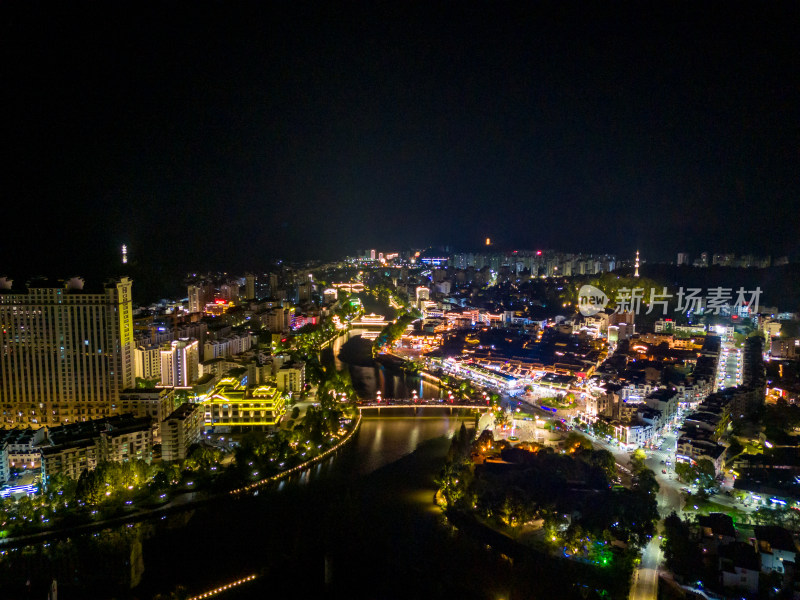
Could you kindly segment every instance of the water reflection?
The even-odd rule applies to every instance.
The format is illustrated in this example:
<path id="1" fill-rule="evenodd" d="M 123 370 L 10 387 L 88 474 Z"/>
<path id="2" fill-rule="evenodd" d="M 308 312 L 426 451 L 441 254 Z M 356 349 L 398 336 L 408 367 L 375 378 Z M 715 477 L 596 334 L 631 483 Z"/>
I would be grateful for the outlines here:
<path id="1" fill-rule="evenodd" d="M 354 386 L 359 397 L 363 399 L 375 399 L 379 389 L 383 398 L 411 398 L 415 390 L 419 398 L 440 398 L 440 391 L 437 385 L 423 379 L 417 375 L 411 375 L 391 370 L 383 365 L 377 364 L 373 366 L 350 365 L 350 371 Z"/>
<path id="2" fill-rule="evenodd" d="M 398 536 L 394 511 L 400 510 L 411 527 L 439 527 L 438 521 L 418 521 L 437 512 L 431 506 L 434 479 L 451 437 L 462 421 L 472 422 L 472 416 L 443 415 L 441 409 L 418 408 L 415 417 L 407 411 L 365 418 L 354 442 L 329 459 L 306 471 L 260 492 L 258 496 L 218 502 L 141 525 L 116 527 L 96 535 L 86 534 L 47 546 L 42 544 L 5 556 L 0 562 L 0 587 L 12 597 L 26 595 L 25 582 L 30 577 L 33 591 L 44 597 L 54 576 L 63 594 L 71 597 L 146 598 L 184 586 L 195 594 L 254 572 L 266 575 L 251 596 L 243 588 L 236 597 L 261 597 L 275 589 L 285 592 L 284 583 L 309 598 L 324 590 L 321 567 L 326 556 L 334 556 L 340 578 L 346 561 L 343 548 L 360 556 L 359 544 L 377 546 L 384 554 L 392 550 L 383 536 Z M 374 397 L 379 388 L 385 398 L 410 396 L 413 389 L 423 398 L 439 397 L 438 386 L 377 364 L 370 366 L 347 365 L 338 358 L 340 347 L 349 340 L 343 336 L 328 350 L 327 358 L 342 368 L 350 368 L 354 385 L 362 397 Z M 373 475 L 427 444 L 431 444 L 425 461 L 402 468 L 395 476 L 372 479 Z M 310 575 L 298 582 L 286 580 L 285 573 L 296 572 L 301 563 Z M 400 569 L 413 566 L 414 556 L 391 558 Z M 365 340 L 349 336 L 364 349 L 370 346 Z M 367 507 L 378 512 L 367 518 L 363 512 Z M 405 499 L 400 509 L 395 502 Z"/>
<path id="3" fill-rule="evenodd" d="M 25 580 L 31 578 L 34 591 L 46 590 L 54 576 L 65 597 L 148 598 L 181 585 L 196 593 L 253 572 L 275 573 L 295 567 L 315 552 L 323 536 L 344 536 L 355 527 L 371 526 L 362 520 L 361 501 L 352 494 L 369 497 L 368 504 L 388 502 L 395 497 L 416 499 L 406 510 L 429 512 L 431 507 L 422 500 L 432 497 L 432 480 L 440 465 L 436 461 L 431 472 L 404 471 L 390 489 L 384 481 L 372 484 L 368 476 L 414 452 L 421 444 L 450 436 L 462 421 L 435 409 L 421 409 L 423 418 L 399 416 L 365 418 L 355 440 L 341 452 L 308 471 L 278 483 L 273 489 L 262 489 L 257 497 L 223 501 L 133 527 L 122 526 L 98 534 L 75 535 L 68 541 L 35 546 L 6 556 L 0 563 L 0 587 L 11 597 L 25 597 Z M 413 480 L 421 476 L 429 484 L 421 489 Z M 442 456 L 448 444 L 442 440 L 439 451 Z M 197 561 L 202 559 L 207 566 L 199 569 Z M 292 557 L 289 563 L 283 563 L 284 557 Z"/>

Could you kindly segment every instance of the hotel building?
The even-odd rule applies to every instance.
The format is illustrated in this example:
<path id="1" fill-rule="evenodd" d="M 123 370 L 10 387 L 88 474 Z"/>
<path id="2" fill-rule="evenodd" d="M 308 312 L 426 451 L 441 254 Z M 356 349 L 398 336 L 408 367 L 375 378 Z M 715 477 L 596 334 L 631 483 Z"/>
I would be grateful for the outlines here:
<path id="1" fill-rule="evenodd" d="M 96 289 L 88 289 L 80 277 L 58 282 L 33 282 L 17 289 L 9 279 L 0 278 L 0 427 L 29 426 L 36 428 L 101 418 L 109 415 L 121 392 L 134 385 L 132 286 L 131 279 L 124 277 Z"/>

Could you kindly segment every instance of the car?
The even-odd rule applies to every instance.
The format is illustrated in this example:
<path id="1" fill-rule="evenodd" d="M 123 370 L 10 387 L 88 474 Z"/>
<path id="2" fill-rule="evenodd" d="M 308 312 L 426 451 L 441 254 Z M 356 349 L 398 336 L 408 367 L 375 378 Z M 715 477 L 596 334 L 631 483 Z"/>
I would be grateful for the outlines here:
<path id="1" fill-rule="evenodd" d="M 666 469 L 662 469 L 662 474 L 667 474 L 667 473 Z"/>
<path id="2" fill-rule="evenodd" d="M 665 462 L 666 461 L 662 460 L 661 459 L 660 464 L 665 464 Z"/>

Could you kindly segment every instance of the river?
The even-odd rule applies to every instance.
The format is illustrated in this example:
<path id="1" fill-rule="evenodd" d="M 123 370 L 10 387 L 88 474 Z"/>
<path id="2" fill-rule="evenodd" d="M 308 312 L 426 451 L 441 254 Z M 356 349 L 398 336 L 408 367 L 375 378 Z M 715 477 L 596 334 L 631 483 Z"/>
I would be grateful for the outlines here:
<path id="1" fill-rule="evenodd" d="M 379 390 L 384 399 L 392 398 L 409 399 L 415 391 L 418 398 L 439 398 L 441 393 L 438 385 L 422 378 L 418 375 L 411 375 L 383 365 L 373 360 L 371 350 L 372 342 L 361 337 L 362 330 L 356 329 L 336 339 L 330 348 L 323 351 L 322 361 L 333 365 L 339 370 L 345 369 L 349 370 L 355 389 L 360 399 L 375 399 Z"/>
<path id="2" fill-rule="evenodd" d="M 289 597 L 310 598 L 331 594 L 336 597 L 410 597 L 403 592 L 414 581 L 400 576 L 436 564 L 437 557 L 419 545 L 422 540 L 449 539 L 449 528 L 432 502 L 435 486 L 434 479 L 449 444 L 448 439 L 464 419 L 442 415 L 441 409 L 429 409 L 428 418 L 402 417 L 365 419 L 354 442 L 334 457 L 307 472 L 253 498 L 234 501 L 203 511 L 198 511 L 187 527 L 160 535 L 145 544 L 146 569 L 139 592 L 164 590 L 164 582 L 182 582 L 199 592 L 256 571 L 261 576 L 231 598 Z"/>
<path id="3" fill-rule="evenodd" d="M 471 424 L 474 417 L 451 415 L 438 408 L 425 408 L 420 416 L 366 417 L 353 441 L 338 453 L 304 473 L 246 498 L 222 500 L 176 516 L 98 533 L 74 536 L 71 540 L 29 547 L 24 555 L 14 558 L 15 572 L 0 575 L 0 597 L 25 597 L 24 582 L 30 578 L 34 590 L 44 591 L 53 576 L 59 581 L 59 598 L 148 598 L 183 587 L 195 595 L 255 572 L 259 578 L 222 598 L 262 598 L 269 594 L 307 598 L 346 593 L 351 597 L 391 597 L 421 581 L 422 572 L 439 579 L 440 547 L 452 544 L 452 531 L 432 502 L 437 474 L 454 431 L 464 422 Z M 141 581 L 131 592 L 126 589 L 132 567 Z"/>
<path id="4" fill-rule="evenodd" d="M 177 598 L 200 594 L 256 573 L 256 579 L 218 596 L 224 600 L 249 598 L 502 598 L 538 596 L 535 591 L 552 586 L 543 584 L 546 574 L 511 566 L 511 559 L 452 527 L 432 502 L 438 475 L 453 434 L 464 422 L 471 427 L 475 416 L 467 411 L 451 414 L 445 409 L 430 407 L 415 410 L 394 409 L 391 415 L 366 415 L 353 441 L 335 455 L 306 472 L 247 497 L 221 500 L 174 516 L 29 548 L 13 560 L 14 568 L 0 571 L 0 597 L 44 597 L 53 576 L 59 581 L 59 598 L 124 598 L 149 599 L 159 594 Z M 384 397 L 408 397 L 413 389 L 422 397 L 439 397 L 439 388 L 418 378 L 369 362 L 368 344 L 352 334 L 338 340 L 323 358 L 349 370 L 360 397 L 372 399 L 379 388 Z M 339 355 L 357 358 L 350 364 L 342 362 Z M 31 580 L 33 594 L 27 595 L 25 580 Z M 169 595 L 184 587 L 183 595 Z M 128 590 L 132 579 L 139 584 Z M 541 597 L 552 597 L 552 589 Z"/>

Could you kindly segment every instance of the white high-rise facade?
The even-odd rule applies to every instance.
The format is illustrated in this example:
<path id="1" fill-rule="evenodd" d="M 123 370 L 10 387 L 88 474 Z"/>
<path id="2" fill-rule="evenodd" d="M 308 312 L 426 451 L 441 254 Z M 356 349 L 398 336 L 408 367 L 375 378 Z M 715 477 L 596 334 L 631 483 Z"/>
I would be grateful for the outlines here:
<path id="1" fill-rule="evenodd" d="M 160 355 L 161 348 L 157 345 L 150 345 L 146 346 L 139 346 L 134 349 L 134 375 L 139 378 L 151 380 L 154 379 L 160 379 L 161 368 Z"/>
<path id="2" fill-rule="evenodd" d="M 192 339 L 181 339 L 164 345 L 161 350 L 161 385 L 169 387 L 188 387 L 198 379 L 199 373 L 199 341 Z"/>

